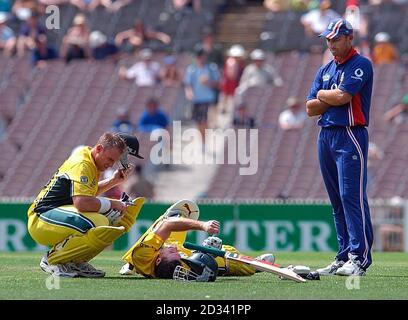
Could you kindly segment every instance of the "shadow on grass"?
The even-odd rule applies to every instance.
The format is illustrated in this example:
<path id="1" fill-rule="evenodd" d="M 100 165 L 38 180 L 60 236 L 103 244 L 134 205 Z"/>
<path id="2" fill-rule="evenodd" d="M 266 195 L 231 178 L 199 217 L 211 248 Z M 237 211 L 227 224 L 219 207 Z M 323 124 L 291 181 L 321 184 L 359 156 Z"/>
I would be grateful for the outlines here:
<path id="1" fill-rule="evenodd" d="M 128 277 L 114 276 L 110 276 L 106 277 L 106 276 L 102 278 L 94 278 L 97 279 L 108 279 L 121 280 L 125 281 L 126 280 L 151 280 L 153 279 L 149 279 L 142 277 Z"/>

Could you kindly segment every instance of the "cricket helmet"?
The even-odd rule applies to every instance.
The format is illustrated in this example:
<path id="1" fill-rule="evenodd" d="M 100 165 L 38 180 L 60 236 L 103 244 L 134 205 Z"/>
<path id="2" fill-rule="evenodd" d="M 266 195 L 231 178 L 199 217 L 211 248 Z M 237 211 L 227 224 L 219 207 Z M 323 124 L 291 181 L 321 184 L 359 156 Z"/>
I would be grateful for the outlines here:
<path id="1" fill-rule="evenodd" d="M 173 275 L 173 279 L 177 280 L 186 281 L 209 282 L 214 282 L 218 274 L 218 265 L 214 257 L 208 254 L 200 252 L 194 252 L 193 255 L 187 258 L 183 258 L 181 259 L 184 265 L 178 266 L 176 268 Z"/>
<path id="2" fill-rule="evenodd" d="M 136 136 L 126 133 L 119 132 L 121 133 L 117 133 L 124 141 L 127 147 L 127 149 L 123 154 L 120 159 L 120 163 L 124 168 L 128 168 L 129 164 L 128 155 L 131 155 L 136 157 L 140 159 L 144 159 L 139 153 L 139 142 Z"/>

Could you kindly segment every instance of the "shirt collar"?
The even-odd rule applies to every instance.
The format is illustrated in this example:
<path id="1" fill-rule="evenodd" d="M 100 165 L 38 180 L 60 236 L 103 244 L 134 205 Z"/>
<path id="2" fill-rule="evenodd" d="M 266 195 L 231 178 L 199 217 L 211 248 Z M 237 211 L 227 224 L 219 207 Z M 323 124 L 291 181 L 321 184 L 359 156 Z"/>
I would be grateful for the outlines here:
<path id="1" fill-rule="evenodd" d="M 334 60 L 337 65 L 342 64 L 343 64 L 349 60 L 355 55 L 359 53 L 353 48 L 351 48 L 351 49 L 343 61 L 340 62 L 335 56 L 334 59 Z"/>

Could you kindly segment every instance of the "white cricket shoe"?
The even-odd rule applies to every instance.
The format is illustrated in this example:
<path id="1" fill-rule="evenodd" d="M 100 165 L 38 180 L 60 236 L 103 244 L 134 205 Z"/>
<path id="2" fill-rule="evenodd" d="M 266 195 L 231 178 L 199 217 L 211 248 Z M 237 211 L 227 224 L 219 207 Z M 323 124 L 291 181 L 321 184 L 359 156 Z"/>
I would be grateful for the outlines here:
<path id="1" fill-rule="evenodd" d="M 166 210 L 165 215 L 167 217 L 182 217 L 191 219 L 196 220 L 198 220 L 200 212 L 198 205 L 194 202 L 193 201 L 184 199 L 185 200 L 180 200 L 175 203 Z"/>
<path id="2" fill-rule="evenodd" d="M 66 277 L 70 278 L 79 277 L 78 273 L 74 270 L 73 265 L 72 263 L 60 264 L 55 265 L 51 265 L 48 263 L 48 259 L 46 255 L 41 259 L 40 263 L 40 267 L 44 272 L 60 277 Z"/>
<path id="3" fill-rule="evenodd" d="M 73 263 L 73 268 L 77 273 L 80 277 L 91 278 L 100 278 L 105 276 L 105 272 L 101 270 L 97 269 L 87 262 L 83 262 L 79 263 Z"/>
<path id="4" fill-rule="evenodd" d="M 361 268 L 361 263 L 358 259 L 357 261 L 357 256 L 350 254 L 349 255 L 349 260 L 341 267 L 336 271 L 336 275 L 347 276 L 355 275 L 359 276 L 363 276 L 365 275 L 365 271 Z"/>
<path id="5" fill-rule="evenodd" d="M 325 267 L 316 270 L 319 274 L 320 275 L 336 275 L 336 271 L 345 264 L 345 262 L 336 260 L 332 262 L 332 263 Z"/>
<path id="6" fill-rule="evenodd" d="M 263 254 L 255 258 L 255 260 L 266 261 L 264 262 L 272 263 L 272 265 L 275 261 L 275 256 L 271 253 L 265 253 L 267 254 Z"/>
<path id="7" fill-rule="evenodd" d="M 119 272 L 122 275 L 134 275 L 136 274 L 136 270 L 135 270 L 134 266 L 129 263 L 125 263 L 127 264 L 123 265 Z"/>

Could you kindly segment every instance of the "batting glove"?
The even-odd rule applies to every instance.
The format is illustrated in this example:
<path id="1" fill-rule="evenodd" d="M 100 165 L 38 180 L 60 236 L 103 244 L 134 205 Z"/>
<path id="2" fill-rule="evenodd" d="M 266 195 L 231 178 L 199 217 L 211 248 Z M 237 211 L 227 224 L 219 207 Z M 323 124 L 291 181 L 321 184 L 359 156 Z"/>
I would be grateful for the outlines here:
<path id="1" fill-rule="evenodd" d="M 130 206 L 128 205 L 133 205 L 133 204 L 132 200 L 133 201 L 130 196 L 127 193 L 123 192 L 122 192 L 120 200 L 121 201 L 127 205 Z"/>
<path id="2" fill-rule="evenodd" d="M 222 240 L 219 238 L 215 236 L 210 236 L 204 240 L 202 244 L 202 246 L 207 247 L 212 247 L 221 250 L 222 246 Z"/>
<path id="3" fill-rule="evenodd" d="M 104 214 L 108 219 L 111 226 L 115 226 L 120 220 L 122 216 L 122 214 L 119 210 L 113 209 L 111 209 L 105 213 Z"/>

